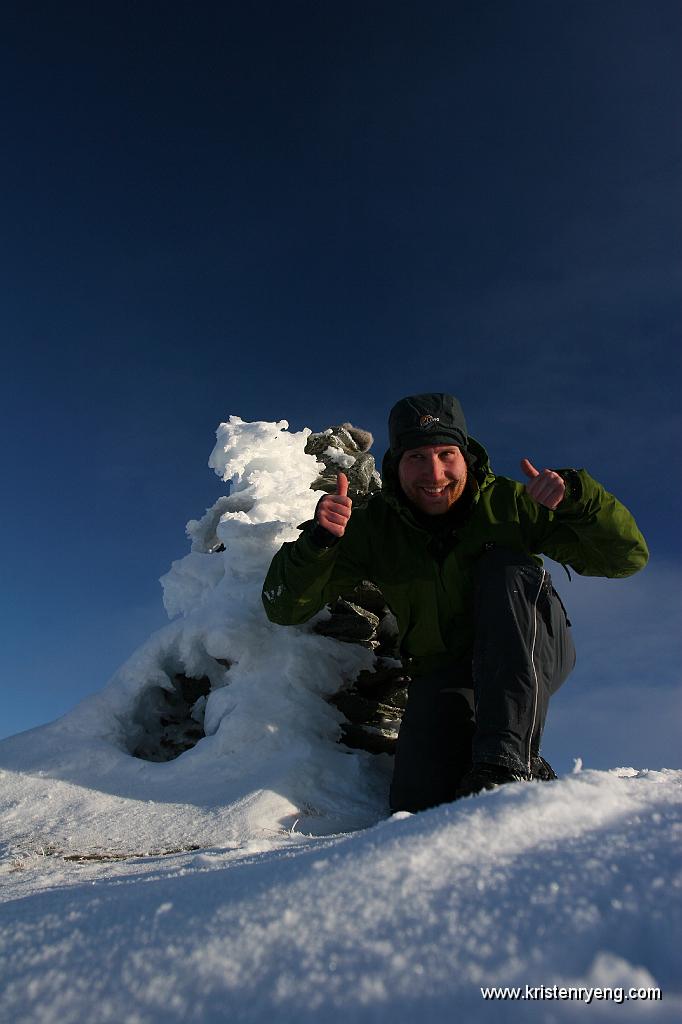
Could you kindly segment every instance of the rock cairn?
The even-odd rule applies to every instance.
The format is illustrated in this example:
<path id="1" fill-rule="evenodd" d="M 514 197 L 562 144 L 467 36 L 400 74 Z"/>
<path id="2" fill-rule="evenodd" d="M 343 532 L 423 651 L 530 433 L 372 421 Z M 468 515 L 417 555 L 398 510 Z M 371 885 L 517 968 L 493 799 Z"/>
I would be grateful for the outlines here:
<path id="1" fill-rule="evenodd" d="M 315 632 L 344 642 L 360 644 L 374 651 L 376 656 L 374 671 L 362 671 L 351 685 L 337 692 L 330 700 L 345 716 L 340 739 L 346 746 L 374 753 L 392 753 L 407 698 L 407 679 L 398 658 L 396 622 L 379 589 L 369 581 L 362 581 L 352 592 L 342 595 L 329 606 L 331 617 L 316 625 Z M 381 487 L 381 480 L 369 449 L 373 442 L 372 434 L 347 422 L 309 436 L 305 450 L 325 466 L 311 487 L 329 493 L 335 491 L 339 469 L 347 475 L 349 483 L 348 493 L 356 507 L 362 507 Z"/>
<path id="2" fill-rule="evenodd" d="M 375 753 L 392 753 L 407 698 L 407 680 L 398 657 L 396 622 L 378 588 L 369 581 L 362 581 L 352 592 L 342 595 L 329 606 L 331 616 L 315 626 L 316 633 L 344 642 L 359 644 L 373 651 L 376 655 L 373 671 L 362 671 L 350 685 L 345 686 L 328 700 L 344 714 L 339 741 L 349 747 Z M 195 745 L 205 734 L 203 726 L 205 705 L 212 684 L 208 677 L 194 678 L 178 673 L 171 677 L 172 689 L 153 687 L 144 692 L 134 712 L 129 739 L 129 748 L 134 757 L 156 762 L 170 761 Z M 305 451 L 315 456 L 324 467 L 310 488 L 330 493 L 336 490 L 338 470 L 345 472 L 349 481 L 348 492 L 356 508 L 365 504 L 381 487 L 381 480 L 369 451 L 374 439 L 369 432 L 345 423 L 308 436 Z M 202 520 L 203 540 L 193 546 L 206 552 L 219 552 L 225 549 L 214 533 L 224 508 L 220 501 L 214 506 L 210 525 Z M 230 661 L 220 659 L 219 668 L 229 669 Z"/>
<path id="3" fill-rule="evenodd" d="M 347 475 L 349 483 L 348 493 L 355 503 L 362 505 L 366 503 L 370 496 L 381 489 L 381 479 L 375 467 L 375 461 L 369 450 L 373 442 L 372 434 L 349 423 L 345 423 L 310 435 L 305 446 L 305 452 L 314 456 L 325 467 L 311 485 L 311 489 L 333 493 L 336 489 L 337 475 L 340 470 Z"/>

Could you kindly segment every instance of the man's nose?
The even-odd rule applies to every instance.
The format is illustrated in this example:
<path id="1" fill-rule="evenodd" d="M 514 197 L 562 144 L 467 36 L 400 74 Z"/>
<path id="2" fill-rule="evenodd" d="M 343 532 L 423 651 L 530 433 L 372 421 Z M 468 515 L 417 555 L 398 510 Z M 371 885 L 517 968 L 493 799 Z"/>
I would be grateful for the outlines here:
<path id="1" fill-rule="evenodd" d="M 440 478 L 440 465 L 438 460 L 435 456 L 426 464 L 426 469 L 429 479 L 436 481 Z"/>

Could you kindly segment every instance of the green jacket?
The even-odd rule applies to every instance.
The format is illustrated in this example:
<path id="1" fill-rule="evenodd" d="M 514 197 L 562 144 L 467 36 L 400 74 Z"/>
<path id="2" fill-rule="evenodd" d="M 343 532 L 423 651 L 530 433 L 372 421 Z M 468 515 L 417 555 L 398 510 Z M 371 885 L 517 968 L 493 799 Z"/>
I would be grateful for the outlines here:
<path id="1" fill-rule="evenodd" d="M 470 437 L 468 448 L 477 461 L 469 476 L 472 488 L 471 502 L 465 519 L 443 539 L 421 525 L 399 488 L 395 463 L 388 452 L 382 467 L 383 489 L 364 506 L 353 510 L 343 539 L 329 548 L 319 548 L 311 538 L 308 523 L 296 542 L 285 543 L 272 561 L 263 589 L 263 602 L 269 620 L 282 625 L 302 624 L 341 593 L 348 593 L 360 580 L 370 580 L 380 588 L 398 623 L 401 650 L 414 676 L 457 661 L 473 649 L 473 565 L 489 544 L 527 552 L 541 565 L 540 552 L 587 576 L 626 577 L 643 568 L 648 559 L 648 548 L 630 512 L 585 471 L 560 470 L 570 484 L 558 510 L 552 511 L 530 499 L 522 483 L 492 474 L 486 450 Z"/>

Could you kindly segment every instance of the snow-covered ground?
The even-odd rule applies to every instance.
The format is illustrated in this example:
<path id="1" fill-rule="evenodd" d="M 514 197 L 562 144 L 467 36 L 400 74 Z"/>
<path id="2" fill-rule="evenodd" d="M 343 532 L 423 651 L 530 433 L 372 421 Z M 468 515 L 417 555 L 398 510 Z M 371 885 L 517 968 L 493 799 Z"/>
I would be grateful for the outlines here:
<path id="1" fill-rule="evenodd" d="M 260 606 L 260 585 L 272 554 L 312 512 L 317 497 L 308 487 L 318 467 L 303 451 L 306 433 L 290 434 L 284 422 L 247 424 L 234 417 L 220 428 L 210 465 L 233 487 L 203 518 L 188 525 L 193 549 L 162 581 L 171 622 L 132 656 L 106 687 L 55 723 L 0 742 L 0 1020 L 10 1022 L 152 1024 L 179 1021 L 428 1021 L 645 1019 L 673 1022 L 682 1018 L 680 971 L 680 841 L 682 837 L 682 772 L 621 768 L 606 772 L 579 770 L 551 784 L 517 784 L 418 815 L 387 815 L 390 758 L 348 750 L 337 744 L 341 715 L 323 699 L 372 660 L 370 652 L 301 630 L 268 624 Z M 192 711 L 207 733 L 195 747 L 166 764 L 143 761 L 131 753 L 177 673 L 211 679 L 211 692 Z M 532 986 L 536 999 L 485 1000 L 482 987 Z M 662 999 L 626 998 L 629 990 L 661 989 Z M 585 990 L 576 998 L 558 999 L 561 987 Z"/>

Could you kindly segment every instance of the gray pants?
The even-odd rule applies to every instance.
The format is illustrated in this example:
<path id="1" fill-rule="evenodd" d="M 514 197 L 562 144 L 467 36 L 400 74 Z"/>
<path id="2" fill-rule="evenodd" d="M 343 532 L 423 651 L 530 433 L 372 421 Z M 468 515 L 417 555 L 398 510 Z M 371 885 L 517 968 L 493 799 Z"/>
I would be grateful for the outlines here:
<path id="1" fill-rule="evenodd" d="M 495 763 L 519 772 L 529 772 L 531 758 L 538 754 L 550 696 L 558 690 L 575 665 L 575 652 L 566 613 L 547 572 L 522 553 L 494 547 L 477 562 L 474 579 L 475 638 L 473 656 L 447 672 L 443 670 L 413 679 L 397 745 L 390 801 L 392 810 L 419 810 L 454 799 L 456 787 L 473 762 Z"/>

